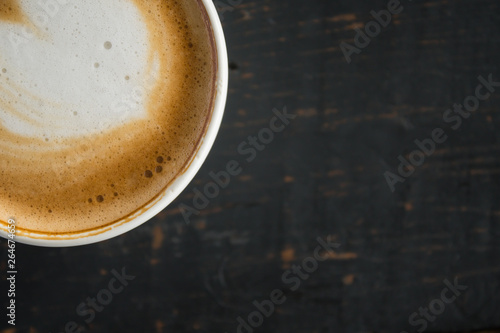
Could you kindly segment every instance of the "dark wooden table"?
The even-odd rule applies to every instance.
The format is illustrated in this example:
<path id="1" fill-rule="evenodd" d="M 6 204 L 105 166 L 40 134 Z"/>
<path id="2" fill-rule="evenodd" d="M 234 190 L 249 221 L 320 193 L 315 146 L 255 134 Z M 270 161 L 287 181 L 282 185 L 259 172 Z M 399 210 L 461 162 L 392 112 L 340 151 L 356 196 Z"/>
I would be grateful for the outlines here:
<path id="1" fill-rule="evenodd" d="M 5 325 L 6 242 L 1 241 L 0 261 L 2 306 L 0 331 L 37 333 L 73 331 L 73 321 L 90 332 L 238 332 L 299 332 L 500 332 L 500 112 L 500 86 L 486 98 L 487 88 L 481 88 L 479 105 L 474 105 L 478 76 L 500 82 L 500 2 L 492 0 L 418 1 L 402 0 L 399 8 L 389 1 L 391 21 L 379 32 L 370 11 L 388 10 L 388 1 L 302 0 L 285 1 L 219 0 L 230 56 L 230 87 L 225 119 L 212 152 L 194 181 L 173 204 L 148 223 L 120 237 L 94 245 L 74 248 L 52 249 L 18 246 L 17 323 L 15 330 Z M 201 189 L 232 160 L 239 161 L 243 170 L 187 224 L 178 205 L 192 206 L 195 188 Z M 270 140 L 270 120 L 285 109 L 296 117 Z M 97 297 L 109 304 L 96 307 L 95 317 L 76 313 L 83 301 Z M 250 135 L 266 141 L 255 153 L 241 153 Z M 467 119 L 448 109 L 465 102 L 474 110 Z M 355 45 L 356 29 L 372 29 L 369 46 L 361 36 Z M 398 172 L 399 158 L 416 162 L 417 167 Z M 428 154 L 418 152 L 415 139 L 425 143 Z M 316 250 L 321 242 L 332 244 L 329 252 Z M 127 274 L 120 285 L 115 275 Z M 351 56 L 348 64 L 342 48 Z M 387 183 L 386 176 L 391 177 L 393 188 Z M 280 304 L 270 306 L 270 298 Z"/>

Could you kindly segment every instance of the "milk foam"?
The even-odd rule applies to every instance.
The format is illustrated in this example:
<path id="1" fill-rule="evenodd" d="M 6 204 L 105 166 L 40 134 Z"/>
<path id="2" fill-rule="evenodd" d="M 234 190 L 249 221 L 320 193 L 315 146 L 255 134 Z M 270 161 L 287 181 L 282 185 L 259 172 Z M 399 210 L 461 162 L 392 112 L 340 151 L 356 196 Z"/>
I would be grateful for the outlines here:
<path id="1" fill-rule="evenodd" d="M 62 5 L 55 1 L 20 0 L 19 6 L 23 14 L 22 22 L 0 22 L 3 44 L 11 47 L 2 47 L 0 58 L 0 122 L 11 131 L 17 134 L 51 140 L 55 137 L 72 137 L 97 133 L 104 128 L 109 129 L 146 116 L 145 104 L 152 89 L 158 68 L 158 59 L 149 67 L 150 49 L 147 26 L 138 8 L 133 2 L 125 0 L 88 1 L 81 3 L 74 1 Z"/>
<path id="2" fill-rule="evenodd" d="M 90 0 L 86 1 L 52 0 L 1 0 L 0 11 L 0 228 L 5 229 L 8 218 L 15 218 L 18 232 L 65 235 L 112 225 L 130 216 L 158 198 L 187 167 L 199 146 L 210 118 L 215 94 L 216 58 L 212 32 L 200 0 Z"/>

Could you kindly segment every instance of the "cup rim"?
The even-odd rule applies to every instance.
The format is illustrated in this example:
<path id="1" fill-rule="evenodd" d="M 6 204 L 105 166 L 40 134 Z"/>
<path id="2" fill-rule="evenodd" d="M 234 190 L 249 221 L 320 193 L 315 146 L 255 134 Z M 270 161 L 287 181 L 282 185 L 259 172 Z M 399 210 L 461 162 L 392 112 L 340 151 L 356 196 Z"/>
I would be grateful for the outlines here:
<path id="1" fill-rule="evenodd" d="M 194 178 L 206 159 L 214 143 L 222 121 L 227 96 L 228 84 L 228 61 L 226 44 L 221 22 L 214 4 L 211 0 L 197 0 L 205 8 L 213 35 L 216 53 L 217 69 L 214 89 L 215 93 L 211 116 L 208 122 L 207 127 L 197 149 L 193 154 L 186 168 L 161 192 L 150 202 L 129 216 L 109 225 L 81 232 L 71 233 L 72 237 L 68 239 L 68 234 L 56 235 L 48 235 L 41 232 L 35 232 L 23 231 L 22 235 L 16 235 L 14 240 L 19 243 L 43 247 L 69 247 L 87 245 L 107 240 L 125 233 L 143 224 L 151 219 L 164 209 L 179 196 Z M 4 229 L 0 227 L 0 236 L 5 238 L 9 235 Z M 33 237 L 28 235 L 37 235 Z"/>

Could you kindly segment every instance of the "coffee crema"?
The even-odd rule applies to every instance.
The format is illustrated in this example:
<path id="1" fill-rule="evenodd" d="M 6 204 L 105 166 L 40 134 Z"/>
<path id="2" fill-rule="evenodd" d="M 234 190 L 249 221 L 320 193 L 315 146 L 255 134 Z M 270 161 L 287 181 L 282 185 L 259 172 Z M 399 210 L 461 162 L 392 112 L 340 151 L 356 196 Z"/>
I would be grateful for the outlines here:
<path id="1" fill-rule="evenodd" d="M 201 141 L 211 115 L 215 93 L 216 55 L 212 32 L 201 0 L 123 0 L 61 1 L 3 0 L 0 9 L 0 219 L 5 226 L 8 218 L 14 218 L 18 230 L 51 234 L 77 233 L 109 225 L 134 213 L 158 197 L 188 166 Z"/>

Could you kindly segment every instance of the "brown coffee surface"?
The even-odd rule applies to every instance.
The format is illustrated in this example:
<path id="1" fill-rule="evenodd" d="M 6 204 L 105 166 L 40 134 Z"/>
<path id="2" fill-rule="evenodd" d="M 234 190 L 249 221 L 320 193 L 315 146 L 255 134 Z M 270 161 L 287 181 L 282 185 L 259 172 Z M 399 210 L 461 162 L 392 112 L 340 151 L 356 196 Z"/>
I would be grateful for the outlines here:
<path id="1" fill-rule="evenodd" d="M 4 224 L 10 217 L 16 220 L 18 229 L 53 234 L 63 234 L 85 231 L 113 223 L 137 211 L 156 198 L 189 164 L 201 141 L 211 114 L 214 92 L 216 66 L 212 34 L 201 3 L 194 0 L 135 0 L 135 4 L 140 10 L 147 25 L 151 50 L 151 64 L 154 54 L 160 55 L 158 75 L 151 89 L 151 96 L 147 102 L 147 117 L 131 121 L 121 126 L 105 129 L 91 135 L 47 140 L 19 135 L 0 124 L 0 219 Z M 22 15 L 15 1 L 8 1 L 0 6 L 0 20 L 18 20 Z M 3 100 L 0 107 L 8 108 L 12 101 Z"/>
<path id="2" fill-rule="evenodd" d="M 2 0 L 0 3 L 0 20 L 13 22 L 17 22 L 21 21 L 22 17 L 22 12 L 18 2 L 18 0 Z"/>

